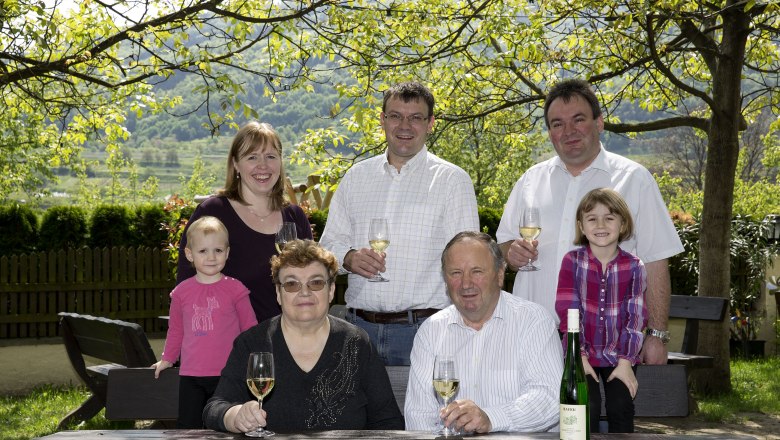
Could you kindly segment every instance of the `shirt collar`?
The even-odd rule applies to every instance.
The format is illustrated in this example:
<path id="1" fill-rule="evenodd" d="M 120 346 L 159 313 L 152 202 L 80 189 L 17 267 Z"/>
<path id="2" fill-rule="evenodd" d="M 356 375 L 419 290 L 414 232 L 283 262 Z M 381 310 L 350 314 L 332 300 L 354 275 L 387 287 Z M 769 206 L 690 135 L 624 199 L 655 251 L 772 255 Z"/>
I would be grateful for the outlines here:
<path id="1" fill-rule="evenodd" d="M 496 318 L 502 321 L 505 319 L 505 305 L 506 301 L 503 289 L 499 293 L 499 298 L 495 308 L 491 317 L 483 324 L 482 328 L 483 328 Z M 465 324 L 462 316 L 458 311 L 455 304 L 450 305 L 452 312 L 448 319 L 447 326 L 452 325 L 456 325 L 462 328 L 474 331 L 474 329 Z"/>
<path id="2" fill-rule="evenodd" d="M 607 152 L 600 142 L 600 152 L 590 165 L 583 170 L 581 174 L 586 173 L 591 170 L 598 170 L 610 173 L 611 168 L 607 161 Z M 557 168 L 569 174 L 569 172 L 564 162 L 556 155 L 553 159 L 553 167 L 549 168 L 551 172 Z"/>
<path id="3" fill-rule="evenodd" d="M 396 171 L 396 169 L 393 165 L 389 163 L 387 149 L 383 156 L 382 167 L 386 172 L 396 174 L 405 174 L 419 169 L 427 160 L 428 153 L 427 145 L 424 145 L 422 149 L 413 157 L 410 159 L 402 166 L 400 171 Z"/>
<path id="4" fill-rule="evenodd" d="M 626 256 L 626 254 L 618 244 L 616 256 L 608 262 L 607 267 L 609 267 Z M 582 247 L 586 253 L 588 259 L 595 264 L 601 264 L 599 259 L 594 255 L 590 246 L 586 245 Z"/>

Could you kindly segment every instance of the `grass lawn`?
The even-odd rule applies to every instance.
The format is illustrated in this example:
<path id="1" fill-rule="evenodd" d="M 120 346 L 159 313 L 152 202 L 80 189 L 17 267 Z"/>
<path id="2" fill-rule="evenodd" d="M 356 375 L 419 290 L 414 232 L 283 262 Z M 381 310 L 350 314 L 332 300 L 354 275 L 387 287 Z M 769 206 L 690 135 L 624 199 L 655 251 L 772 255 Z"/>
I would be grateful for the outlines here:
<path id="1" fill-rule="evenodd" d="M 780 368 L 780 357 L 759 360 L 732 360 L 731 367 L 733 392 L 729 395 L 714 397 L 702 397 L 698 399 L 700 416 L 713 423 L 727 421 L 735 414 L 743 412 L 758 412 L 769 414 L 780 415 L 780 383 L 777 379 Z M 81 404 L 89 394 L 86 388 L 45 386 L 36 389 L 28 395 L 15 397 L 0 397 L 0 439 L 21 440 L 55 433 L 57 424 L 63 416 Z M 132 422 L 110 422 L 106 420 L 102 411 L 97 417 L 69 429 L 132 429 L 136 425 Z"/>

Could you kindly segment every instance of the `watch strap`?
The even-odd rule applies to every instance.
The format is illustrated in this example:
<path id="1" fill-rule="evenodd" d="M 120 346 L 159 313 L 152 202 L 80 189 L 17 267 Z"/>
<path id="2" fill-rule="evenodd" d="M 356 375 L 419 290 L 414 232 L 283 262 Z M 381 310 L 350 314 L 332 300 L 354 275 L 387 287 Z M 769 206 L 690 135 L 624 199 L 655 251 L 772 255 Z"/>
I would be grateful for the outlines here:
<path id="1" fill-rule="evenodd" d="M 671 333 L 667 330 L 659 330 L 647 327 L 646 331 L 646 335 L 651 336 L 658 337 L 665 345 L 669 342 L 671 338 Z"/>

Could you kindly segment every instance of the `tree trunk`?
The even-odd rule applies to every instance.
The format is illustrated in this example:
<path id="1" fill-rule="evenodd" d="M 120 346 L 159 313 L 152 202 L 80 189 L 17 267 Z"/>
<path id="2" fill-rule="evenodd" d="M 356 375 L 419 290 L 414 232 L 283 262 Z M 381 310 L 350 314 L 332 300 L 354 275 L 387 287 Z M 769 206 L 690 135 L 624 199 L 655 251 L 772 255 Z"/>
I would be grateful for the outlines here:
<path id="1" fill-rule="evenodd" d="M 699 294 L 729 298 L 730 274 L 730 234 L 734 183 L 739 151 L 739 133 L 741 119 L 741 75 L 749 27 L 749 18 L 740 7 L 735 7 L 731 0 L 723 18 L 723 33 L 717 70 L 713 73 L 712 114 L 709 130 L 709 139 L 705 179 L 704 200 L 700 238 L 700 261 Z M 699 393 L 718 394 L 730 391 L 729 344 L 729 314 L 723 321 L 718 323 L 701 323 L 697 349 L 700 354 L 714 356 L 714 368 L 697 372 L 693 377 L 693 387 Z"/>

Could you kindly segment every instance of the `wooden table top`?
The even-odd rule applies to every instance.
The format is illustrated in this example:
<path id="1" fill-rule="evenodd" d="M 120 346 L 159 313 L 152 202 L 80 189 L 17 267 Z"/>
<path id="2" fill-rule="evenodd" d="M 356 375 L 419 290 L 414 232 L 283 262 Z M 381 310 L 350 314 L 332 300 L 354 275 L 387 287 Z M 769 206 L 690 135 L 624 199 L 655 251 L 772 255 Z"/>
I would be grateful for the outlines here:
<path id="1" fill-rule="evenodd" d="M 438 437 L 434 434 L 421 431 L 327 431 L 283 434 L 278 432 L 270 440 L 306 440 L 339 439 L 367 440 L 382 439 L 451 440 L 474 438 L 483 438 L 493 440 L 554 439 L 558 439 L 558 433 L 493 433 L 481 435 L 449 437 Z M 162 430 L 138 429 L 136 430 L 97 430 L 63 431 L 40 438 L 50 440 L 98 439 L 103 440 L 125 440 L 154 439 L 169 440 L 192 439 L 219 440 L 249 439 L 242 434 L 225 433 L 211 430 Z M 629 439 L 633 440 L 656 439 L 663 440 L 680 439 L 684 440 L 705 439 L 724 439 L 757 440 L 753 437 L 734 435 L 671 435 L 644 433 L 632 434 L 591 434 L 591 440 L 612 440 Z"/>

